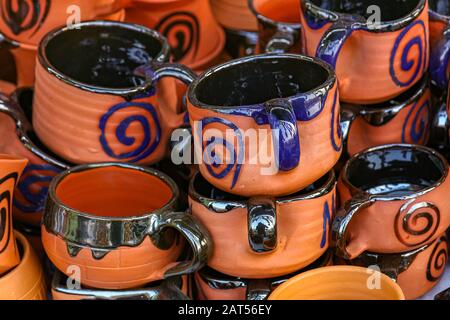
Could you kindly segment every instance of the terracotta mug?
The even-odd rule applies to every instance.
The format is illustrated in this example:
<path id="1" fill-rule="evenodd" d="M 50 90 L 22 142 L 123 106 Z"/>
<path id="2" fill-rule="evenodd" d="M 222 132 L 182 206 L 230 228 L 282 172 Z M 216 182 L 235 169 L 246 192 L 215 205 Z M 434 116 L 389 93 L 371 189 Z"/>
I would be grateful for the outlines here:
<path id="1" fill-rule="evenodd" d="M 258 21 L 259 41 L 256 50 L 257 54 L 265 52 L 272 53 L 288 52 L 295 53 L 302 53 L 305 51 L 302 46 L 301 37 L 300 10 L 300 1 L 296 0 L 248 0 L 249 7 Z"/>
<path id="2" fill-rule="evenodd" d="M 172 49 L 173 61 L 184 64 L 197 71 L 201 71 L 215 64 L 216 60 L 220 58 L 225 42 L 225 36 L 223 31 L 215 19 L 211 10 L 209 0 L 133 0 L 133 6 L 127 9 L 126 17 L 126 21 L 142 25 L 157 31 L 167 38 Z"/>
<path id="3" fill-rule="evenodd" d="M 450 226 L 450 218 L 445 214 L 450 208 L 450 201 L 446 195 L 450 187 L 450 181 L 448 177 L 448 164 L 445 158 L 437 152 L 424 146 L 399 144 L 375 147 L 354 155 L 343 168 L 338 184 L 341 203 L 344 207 L 339 210 L 332 224 L 332 239 L 338 255 L 347 259 L 354 259 L 365 251 L 381 253 L 394 253 L 411 251 L 437 239 Z"/>
<path id="4" fill-rule="evenodd" d="M 69 168 L 70 165 L 56 157 L 49 151 L 37 137 L 32 128 L 31 124 L 33 92 L 31 89 L 20 89 L 15 91 L 11 98 L 0 95 L 0 137 L 0 153 L 16 154 L 29 160 L 28 164 L 21 176 L 14 193 L 13 210 L 14 219 L 25 224 L 35 226 L 40 226 L 43 211 L 49 185 L 52 178 L 62 171 Z"/>
<path id="5" fill-rule="evenodd" d="M 397 96 L 411 87 L 423 77 L 428 70 L 429 50 L 428 13 L 427 0 L 414 0 L 408 1 L 398 0 L 386 1 L 382 0 L 357 2 L 341 1 L 304 0 L 301 5 L 302 9 L 301 19 L 307 54 L 319 57 L 334 67 L 338 76 L 341 100 L 345 102 L 369 104 L 382 102 Z M 381 21 L 377 22 L 373 17 L 373 6 L 379 6 Z"/>
<path id="6" fill-rule="evenodd" d="M 444 90 L 447 88 L 448 84 L 449 65 L 450 53 L 450 6 L 446 1 L 434 0 L 428 0 L 429 4 L 429 12 L 430 20 L 429 24 L 431 53 L 430 58 L 430 74 L 432 83 L 437 87 Z"/>
<path id="7" fill-rule="evenodd" d="M 15 237 L 21 254 L 20 263 L 14 268 L 3 276 L 0 276 L 0 286 L 3 290 L 0 290 L 0 300 L 46 300 L 47 294 L 44 275 L 40 262 L 26 238 L 18 232 L 15 232 Z"/>
<path id="8" fill-rule="evenodd" d="M 246 197 L 261 196 L 280 196 L 292 194 L 310 185 L 331 170 L 338 160 L 342 151 L 342 138 L 339 122 L 340 107 L 335 74 L 328 65 L 314 58 L 291 54 L 266 54 L 237 59 L 210 69 L 197 78 L 193 77 L 188 90 L 187 101 L 190 123 L 192 128 L 196 162 L 203 177 L 209 182 L 221 190 Z M 181 77 L 189 72 L 184 68 L 179 66 L 167 68 Z"/>
<path id="9" fill-rule="evenodd" d="M 189 189 L 189 201 L 192 214 L 207 228 L 212 238 L 213 252 L 208 261 L 208 266 L 220 272 L 231 276 L 247 278 L 270 278 L 285 275 L 299 270 L 311 264 L 324 254 L 328 247 L 330 224 L 335 213 L 336 185 L 334 173 L 330 172 L 314 183 L 302 190 L 285 197 L 274 198 L 270 197 L 263 197 L 245 198 L 225 193 L 209 184 L 200 174 L 196 175 L 191 182 Z"/>
<path id="10" fill-rule="evenodd" d="M 347 153 L 351 156 L 359 152 L 371 147 L 387 144 L 398 143 L 408 143 L 426 145 L 429 140 L 433 111 L 430 92 L 428 85 L 428 80 L 426 76 L 423 79 L 401 95 L 383 103 L 367 105 L 360 105 L 341 103 L 341 125 Z"/>
<path id="11" fill-rule="evenodd" d="M 402 290 L 398 285 L 386 275 L 375 271 L 370 271 L 366 268 L 350 266 L 330 266 L 309 271 L 292 278 L 281 285 L 269 296 L 268 300 L 405 300 Z M 369 277 L 379 276 L 380 282 L 380 288 L 371 288 L 367 285 Z"/>
<path id="12" fill-rule="evenodd" d="M 142 286 L 150 282 L 174 276 L 195 272 L 205 264 L 210 254 L 211 247 L 208 232 L 187 212 L 176 212 L 176 205 L 179 198 L 179 189 L 170 177 L 156 170 L 127 164 L 111 163 L 78 166 L 68 170 L 57 176 L 51 183 L 43 220 L 42 237 L 44 248 L 49 258 L 60 271 L 66 274 L 69 266 L 80 266 L 80 282 L 86 286 L 105 289 L 124 289 Z M 177 262 L 184 244 L 179 234 L 188 242 L 194 253 L 191 261 Z M 75 225 L 78 232 L 72 231 Z"/>
<path id="13" fill-rule="evenodd" d="M 243 31 L 257 31 L 258 27 L 257 21 L 250 9 L 247 0 L 211 0 L 211 7 L 213 12 L 216 19 L 226 30 Z"/>
<path id="14" fill-rule="evenodd" d="M 448 258 L 448 244 L 446 235 L 444 233 L 436 240 L 417 249 L 408 252 L 389 254 L 381 254 L 369 252 L 364 253 L 355 259 L 350 261 L 344 261 L 349 264 L 365 267 L 376 267 L 383 273 L 391 277 L 401 287 L 406 299 L 415 299 L 420 297 L 427 293 L 437 284 L 444 272 Z"/>
<path id="15" fill-rule="evenodd" d="M 168 141 L 173 130 L 186 123 L 186 114 L 180 110 L 177 101 L 175 80 L 166 78 L 164 67 L 152 69 L 152 79 L 148 80 L 134 73 L 136 68 L 151 61 L 159 66 L 169 59 L 169 46 L 165 38 L 155 31 L 136 25 L 107 21 L 82 22 L 79 29 L 62 28 L 49 33 L 41 43 L 39 51 L 39 62 L 36 72 L 36 81 L 33 108 L 33 127 L 40 140 L 57 155 L 71 163 L 116 162 L 128 162 L 149 164 L 158 162 L 163 158 L 168 150 Z"/>
<path id="16" fill-rule="evenodd" d="M 27 160 L 23 158 L 6 154 L 0 154 L 0 275 L 8 271 L 20 263 L 20 255 L 15 241 L 12 220 L 12 211 L 14 194 L 14 190 L 27 163 Z"/>
<path id="17" fill-rule="evenodd" d="M 0 45 L 5 45 L 9 47 L 15 59 L 18 85 L 21 86 L 31 86 L 34 82 L 34 72 L 37 47 L 42 38 L 50 31 L 54 28 L 76 23 L 79 19 L 83 21 L 96 19 L 115 20 L 122 21 L 125 17 L 125 11 L 122 9 L 124 5 L 124 0 L 100 0 L 96 1 L 88 0 L 26 0 L 22 1 L 8 0 L 0 0 Z"/>
<path id="18" fill-rule="evenodd" d="M 71 288 L 68 284 L 74 281 L 60 272 L 56 270 L 52 282 L 52 298 L 55 300 L 189 300 L 185 292 L 186 280 L 179 276 L 151 283 L 142 288 L 125 290 L 105 290 L 90 288 L 85 288 L 81 286 L 78 288 Z"/>
<path id="19" fill-rule="evenodd" d="M 331 251 L 327 251 L 324 255 L 307 267 L 293 274 L 281 276 L 276 278 L 266 279 L 249 279 L 232 277 L 218 272 L 212 268 L 206 267 L 202 269 L 195 274 L 195 280 L 197 291 L 197 300 L 266 300 L 269 294 L 280 285 L 296 275 L 314 269 L 332 265 L 333 256 Z"/>

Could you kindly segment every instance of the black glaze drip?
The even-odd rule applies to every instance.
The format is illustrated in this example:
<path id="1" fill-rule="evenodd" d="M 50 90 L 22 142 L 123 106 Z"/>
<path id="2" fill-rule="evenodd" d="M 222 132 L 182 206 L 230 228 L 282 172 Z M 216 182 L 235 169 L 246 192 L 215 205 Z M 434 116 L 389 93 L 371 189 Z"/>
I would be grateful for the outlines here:
<path id="1" fill-rule="evenodd" d="M 352 160 L 348 167 L 347 176 L 349 182 L 354 186 L 371 194 L 397 196 L 402 196 L 414 193 L 430 187 L 441 179 L 445 171 L 444 164 L 439 161 L 438 158 L 418 149 L 413 149 L 402 147 L 395 147 L 395 148 L 375 150 L 358 156 Z"/>
<path id="2" fill-rule="evenodd" d="M 445 16 L 450 16 L 450 4 L 448 0 L 429 0 L 429 6 L 431 10 Z"/>
<path id="3" fill-rule="evenodd" d="M 94 86 L 112 88 L 125 88 L 134 87 L 142 84 L 145 80 L 133 73 L 136 68 L 149 62 L 160 53 L 162 46 L 159 40 L 137 31 L 125 28 L 102 26 L 84 26 L 80 29 L 68 30 L 57 35 L 47 44 L 46 53 L 48 60 L 52 66 L 65 75 L 79 82 Z"/>
<path id="4" fill-rule="evenodd" d="M 385 22 L 397 20 L 408 16 L 419 4 L 420 0 L 343 0 L 309 0 L 315 5 L 323 9 L 339 13 L 356 14 L 368 18 L 374 13 L 370 11 L 368 14 L 368 7 L 375 5 L 379 6 L 381 10 L 381 22 Z"/>
<path id="5" fill-rule="evenodd" d="M 328 78 L 329 75 L 327 70 L 314 62 L 295 59 L 271 58 L 269 59 L 256 59 L 230 65 L 233 67 L 227 67 L 216 70 L 201 80 L 197 87 L 197 97 L 200 102 L 204 104 L 223 107 L 240 106 L 260 104 L 276 98 L 287 98 L 302 93 L 310 91 L 324 84 Z"/>

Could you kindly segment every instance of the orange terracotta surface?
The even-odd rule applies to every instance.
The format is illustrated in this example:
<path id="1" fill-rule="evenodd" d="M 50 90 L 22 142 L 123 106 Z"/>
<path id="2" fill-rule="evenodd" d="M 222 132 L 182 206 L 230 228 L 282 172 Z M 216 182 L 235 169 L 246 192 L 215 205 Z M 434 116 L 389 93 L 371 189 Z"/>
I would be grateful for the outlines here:
<path id="1" fill-rule="evenodd" d="M 273 251 L 261 253 L 254 252 L 249 243 L 248 218 L 249 214 L 245 202 L 240 202 L 244 207 L 236 208 L 224 213 L 217 213 L 209 209 L 203 204 L 194 200 L 190 194 L 189 203 L 193 215 L 198 218 L 208 230 L 213 240 L 213 253 L 207 263 L 212 268 L 222 273 L 236 277 L 251 278 L 270 278 L 288 274 L 304 268 L 319 258 L 328 248 L 329 225 L 334 213 L 336 195 L 334 186 L 329 192 L 321 196 L 317 196 L 307 199 L 288 201 L 296 198 L 294 196 L 276 200 L 277 222 L 277 246 Z"/>
<path id="2" fill-rule="evenodd" d="M 0 275 L 3 274 L 20 263 L 20 256 L 14 234 L 12 219 L 12 215 L 14 190 L 25 166 L 26 166 L 28 161 L 24 158 L 5 154 L 0 154 Z"/>
<path id="3" fill-rule="evenodd" d="M 365 120 L 363 116 L 358 116 L 352 124 L 349 132 L 347 144 L 347 151 L 350 156 L 371 147 L 395 143 L 409 143 L 423 145 L 428 143 L 431 124 L 432 105 L 431 104 L 430 90 L 427 89 L 421 98 L 404 107 L 394 118 L 385 124 L 380 126 L 372 125 Z M 370 105 L 364 106 L 361 108 L 370 112 Z"/>
<path id="4" fill-rule="evenodd" d="M 22 250 L 21 260 L 19 265 L 4 275 L 0 276 L 0 286 L 3 290 L 0 290 L 0 300 L 45 300 L 47 295 L 43 270 L 42 269 L 38 258 L 33 251 L 29 243 L 23 235 L 17 232 L 15 234 L 18 243 Z"/>
<path id="5" fill-rule="evenodd" d="M 336 72 L 338 76 L 341 101 L 352 103 L 376 103 L 388 100 L 402 93 L 419 81 L 427 70 L 429 61 L 428 3 L 426 7 L 414 22 L 418 21 L 424 25 L 416 24 L 404 36 L 397 51 L 393 68 L 398 79 L 404 83 L 413 78 L 413 82 L 408 86 L 402 87 L 396 84 L 390 74 L 390 57 L 396 41 L 404 29 L 392 32 L 385 32 L 381 33 L 356 30 L 346 41 L 339 55 L 336 67 Z M 302 25 L 306 43 L 306 51 L 308 55 L 314 56 L 321 39 L 331 25 L 330 23 L 317 30 L 312 29 L 305 20 L 305 15 L 301 14 Z M 413 45 L 408 54 L 408 60 L 415 63 L 408 71 L 403 71 L 401 65 L 401 56 L 408 43 L 415 37 L 419 38 L 423 46 L 423 54 L 420 58 L 418 47 Z M 420 63 L 421 67 L 418 73 L 414 78 L 414 73 Z"/>
<path id="6" fill-rule="evenodd" d="M 309 121 L 302 122 L 298 121 L 298 129 L 301 153 L 298 167 L 286 172 L 279 171 L 277 174 L 261 175 L 261 169 L 269 169 L 274 165 L 273 160 L 265 165 L 259 164 L 251 164 L 249 153 L 258 146 L 250 146 L 248 140 L 245 141 L 245 154 L 236 185 L 231 189 L 232 183 L 236 170 L 235 165 L 228 175 L 221 179 L 217 179 L 209 173 L 206 162 L 202 160 L 199 166 L 200 172 L 206 180 L 221 190 L 248 197 L 261 195 L 272 196 L 279 196 L 288 195 L 304 188 L 317 180 L 333 168 L 341 155 L 341 151 L 336 152 L 332 145 L 330 131 L 333 109 L 337 112 L 340 108 L 338 98 L 334 105 L 334 99 L 338 85 L 334 84 L 328 94 L 323 111 L 315 118 Z M 202 138 L 196 133 L 195 124 L 206 118 L 220 118 L 231 122 L 244 132 L 248 130 L 260 130 L 268 135 L 259 135 L 260 146 L 267 144 L 267 150 L 272 150 L 273 142 L 273 136 L 269 125 L 259 125 L 250 117 L 226 114 L 195 106 L 188 100 L 188 110 L 191 124 L 194 134 L 194 139 L 197 146 L 201 146 L 212 136 L 202 133 Z M 226 137 L 226 132 L 229 128 L 219 123 L 214 123 L 203 127 L 203 132 L 207 129 L 210 133 L 214 133 L 215 129 L 221 133 L 220 137 Z M 224 168 L 217 168 L 218 172 Z"/>
<path id="7" fill-rule="evenodd" d="M 257 22 L 251 11 L 250 11 L 248 7 L 247 0 L 212 0 L 211 3 L 212 10 L 218 22 L 224 27 L 228 29 L 237 30 L 256 31 L 258 27 Z"/>
<path id="8" fill-rule="evenodd" d="M 368 273 L 366 268 L 346 266 L 333 266 L 316 269 L 299 275 L 289 280 L 280 286 L 269 296 L 269 300 L 404 300 L 404 296 L 401 289 L 397 284 L 384 274 L 380 274 L 380 281 L 381 285 L 380 289 L 370 289 L 367 285 L 368 278 L 374 276 L 373 272 Z"/>
<path id="9" fill-rule="evenodd" d="M 8 96 L 12 94 L 16 88 L 16 86 L 12 83 L 6 81 L 0 80 L 0 93 L 2 93 Z"/>
<path id="10" fill-rule="evenodd" d="M 127 9 L 126 20 L 128 22 L 139 24 L 154 29 L 166 37 L 172 48 L 174 61 L 184 64 L 195 70 L 200 70 L 205 69 L 212 65 L 217 58 L 222 53 L 225 42 L 225 36 L 223 31 L 216 21 L 212 13 L 210 4 L 208 0 L 188 0 L 166 1 L 147 1 L 143 0 L 134 2 L 133 6 Z"/>

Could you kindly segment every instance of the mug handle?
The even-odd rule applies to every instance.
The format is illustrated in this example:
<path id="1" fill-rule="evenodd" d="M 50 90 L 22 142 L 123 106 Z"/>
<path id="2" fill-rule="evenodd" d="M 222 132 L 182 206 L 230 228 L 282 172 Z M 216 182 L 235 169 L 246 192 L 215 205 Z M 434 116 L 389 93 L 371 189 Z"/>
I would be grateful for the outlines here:
<path id="1" fill-rule="evenodd" d="M 442 39 L 438 42 L 435 48 L 431 51 L 430 58 L 430 75 L 432 83 L 442 89 L 446 89 L 448 84 L 449 79 L 448 70 L 450 59 L 450 28 L 446 28 L 448 29 L 444 30 Z"/>
<path id="2" fill-rule="evenodd" d="M 252 279 L 248 281 L 246 289 L 246 300 L 255 301 L 260 301 L 267 300 L 267 299 L 271 292 L 271 286 L 268 280 L 264 279 Z"/>
<path id="3" fill-rule="evenodd" d="M 363 17 L 355 15 L 343 14 L 339 14 L 337 20 L 325 33 L 320 42 L 316 52 L 316 57 L 317 57 L 328 63 L 334 68 L 336 67 L 338 56 L 346 41 L 354 31 L 363 29 L 365 22 Z"/>
<path id="4" fill-rule="evenodd" d="M 31 124 L 25 115 L 24 111 L 22 109 L 14 99 L 8 97 L 0 92 L 0 112 L 3 112 L 13 118 L 16 123 L 17 130 L 22 130 L 24 133 L 30 131 L 32 127 Z M 15 96 L 20 89 L 16 89 L 12 96 Z"/>
<path id="5" fill-rule="evenodd" d="M 277 245 L 277 216 L 275 203 L 272 199 L 258 198 L 253 198 L 249 200 L 248 207 L 248 236 L 249 244 L 254 253 L 265 253 L 273 251 Z"/>
<path id="6" fill-rule="evenodd" d="M 188 242 L 192 249 L 193 253 L 193 257 L 191 261 L 185 261 L 179 262 L 173 267 L 167 270 L 164 274 L 164 278 L 183 275 L 192 273 L 203 267 L 212 253 L 212 241 L 208 231 L 206 229 L 200 222 L 187 211 L 185 212 L 169 212 L 161 214 L 155 227 L 154 232 L 151 236 L 155 243 L 158 243 L 157 234 L 167 228 L 173 228 L 180 232 Z"/>
<path id="7" fill-rule="evenodd" d="M 265 48 L 265 53 L 284 53 L 289 51 L 295 44 L 295 40 L 294 31 L 290 28 L 286 26 L 278 26 L 276 32 L 272 38 L 268 42 Z"/>
<path id="8" fill-rule="evenodd" d="M 299 164 L 300 160 L 300 149 L 299 134 L 297 124 L 297 119 L 291 102 L 286 99 L 274 99 L 264 103 L 265 110 L 272 132 L 276 164 L 279 170 L 284 171 L 289 171 L 296 168 Z"/>
<path id="9" fill-rule="evenodd" d="M 349 108 L 345 108 L 345 105 L 342 105 L 340 116 L 341 116 L 340 124 L 342 135 L 343 146 L 343 150 L 345 150 L 348 154 L 348 149 L 347 149 L 349 134 L 351 127 L 357 116 L 356 112 L 352 110 Z"/>
<path id="10" fill-rule="evenodd" d="M 333 221 L 331 231 L 331 246 L 336 248 L 336 255 L 344 259 L 350 260 L 356 257 L 350 254 L 347 250 L 347 230 L 349 225 L 351 221 L 358 212 L 363 209 L 373 205 L 374 199 L 368 195 L 364 194 L 359 194 L 351 199 L 345 203 L 344 208 L 340 209 L 337 213 Z"/>
<path id="11" fill-rule="evenodd" d="M 441 105 L 439 109 L 434 117 L 433 122 L 431 128 L 431 134 L 430 141 L 433 141 L 433 147 L 437 149 L 444 149 L 448 145 L 449 141 L 449 125 L 447 111 L 447 105 L 441 101 Z"/>

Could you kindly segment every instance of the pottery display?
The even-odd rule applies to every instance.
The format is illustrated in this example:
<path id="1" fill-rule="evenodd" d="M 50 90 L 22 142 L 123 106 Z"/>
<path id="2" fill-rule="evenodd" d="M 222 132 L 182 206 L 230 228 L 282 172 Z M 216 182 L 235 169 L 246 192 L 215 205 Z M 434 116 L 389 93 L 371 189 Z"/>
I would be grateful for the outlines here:
<path id="1" fill-rule="evenodd" d="M 68 274 L 68 268 L 74 265 L 80 268 L 81 283 L 90 287 L 105 289 L 126 289 L 140 286 L 153 281 L 194 272 L 204 265 L 211 253 L 211 246 L 208 233 L 200 223 L 187 212 L 176 212 L 179 189 L 170 177 L 156 170 L 128 164 L 109 163 L 78 166 L 70 169 L 57 176 L 51 183 L 45 209 L 42 228 L 42 239 L 44 248 L 49 258 L 61 272 Z M 191 261 L 177 262 L 184 245 L 184 238 L 193 250 L 193 256 Z M 80 232 L 73 232 L 75 227 Z"/>
<path id="2" fill-rule="evenodd" d="M 276 198 L 264 197 L 245 198 L 225 193 L 213 187 L 199 173 L 193 178 L 189 187 L 189 199 L 191 212 L 208 230 L 212 238 L 213 251 L 207 263 L 209 267 L 228 275 L 245 278 L 271 278 L 289 274 L 308 266 L 325 253 L 328 248 L 330 225 L 336 211 L 336 182 L 334 173 L 330 172 L 313 184 L 298 192 L 285 197 Z M 228 229 L 231 224 L 233 229 Z"/>
<path id="3" fill-rule="evenodd" d="M 428 7 L 427 0 L 412 0 L 406 2 L 402 0 L 362 2 L 358 5 L 345 1 L 309 0 L 302 0 L 302 10 L 301 19 L 307 55 L 319 57 L 333 66 L 339 79 L 339 87 L 341 100 L 345 102 L 368 104 L 386 101 L 406 91 L 423 77 L 428 70 L 429 54 Z M 380 8 L 381 22 L 374 22 L 368 7 L 375 5 Z"/>
<path id="4" fill-rule="evenodd" d="M 348 266 L 330 266 L 309 271 L 296 276 L 290 279 L 281 285 L 269 296 L 268 300 L 405 300 L 404 295 L 399 285 L 397 284 L 387 276 L 377 271 L 369 273 L 367 268 Z M 369 277 L 378 277 L 380 280 L 380 288 L 369 288 L 368 283 Z"/>

